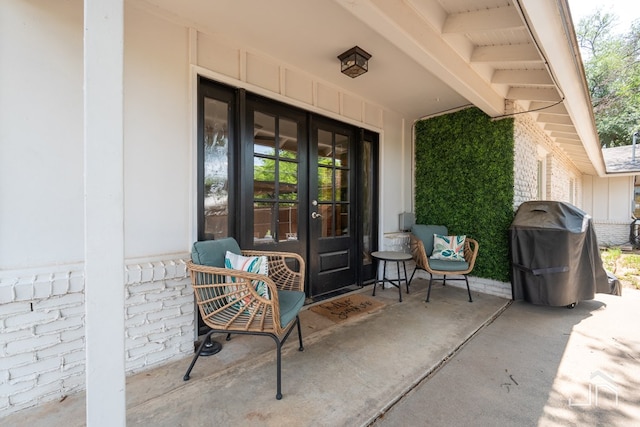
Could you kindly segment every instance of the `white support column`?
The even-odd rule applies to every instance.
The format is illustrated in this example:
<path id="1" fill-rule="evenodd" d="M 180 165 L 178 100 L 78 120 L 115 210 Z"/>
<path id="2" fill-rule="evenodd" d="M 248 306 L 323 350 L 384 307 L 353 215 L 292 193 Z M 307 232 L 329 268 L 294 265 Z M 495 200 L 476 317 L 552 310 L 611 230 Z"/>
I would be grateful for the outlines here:
<path id="1" fill-rule="evenodd" d="M 124 317 L 124 243 L 123 106 L 124 0 L 84 0 L 84 104 L 85 258 L 86 409 L 86 422 L 88 426 L 122 426 L 126 425 Z"/>

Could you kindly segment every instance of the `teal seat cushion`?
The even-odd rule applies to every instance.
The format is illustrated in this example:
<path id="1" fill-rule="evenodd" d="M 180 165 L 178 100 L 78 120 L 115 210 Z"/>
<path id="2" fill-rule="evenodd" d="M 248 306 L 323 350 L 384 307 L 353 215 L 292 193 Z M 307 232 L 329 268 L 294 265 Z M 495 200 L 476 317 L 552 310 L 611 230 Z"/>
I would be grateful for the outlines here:
<path id="1" fill-rule="evenodd" d="M 436 225 L 414 224 L 412 227 L 412 234 L 413 234 L 422 241 L 424 246 L 427 257 L 429 257 L 432 255 L 434 244 L 434 234 L 443 235 L 448 235 L 447 227 L 442 225 Z"/>
<path id="2" fill-rule="evenodd" d="M 447 271 L 463 271 L 469 269 L 469 263 L 465 261 L 454 261 L 434 259 L 430 259 L 429 264 L 430 268 L 434 270 Z"/>
<path id="3" fill-rule="evenodd" d="M 241 255 L 241 250 L 238 244 L 234 238 L 225 238 L 221 239 L 194 242 L 192 252 L 192 260 L 195 264 L 225 268 L 225 255 L 227 251 L 231 252 L 238 255 Z"/>
<path id="4" fill-rule="evenodd" d="M 301 308 L 303 307 L 305 299 L 305 293 L 300 291 L 296 291 L 278 290 L 278 298 L 280 309 L 280 322 L 282 327 L 284 327 L 290 323 L 298 314 Z"/>

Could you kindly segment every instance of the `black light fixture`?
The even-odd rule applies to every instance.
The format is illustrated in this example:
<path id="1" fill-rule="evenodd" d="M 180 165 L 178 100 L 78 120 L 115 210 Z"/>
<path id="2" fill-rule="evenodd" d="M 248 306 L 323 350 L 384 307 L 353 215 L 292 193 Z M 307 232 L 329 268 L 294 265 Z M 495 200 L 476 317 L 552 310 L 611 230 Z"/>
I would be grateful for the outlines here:
<path id="1" fill-rule="evenodd" d="M 352 78 L 362 75 L 368 71 L 368 61 L 371 57 L 371 55 L 357 46 L 356 46 L 337 56 L 341 63 L 341 72 Z"/>

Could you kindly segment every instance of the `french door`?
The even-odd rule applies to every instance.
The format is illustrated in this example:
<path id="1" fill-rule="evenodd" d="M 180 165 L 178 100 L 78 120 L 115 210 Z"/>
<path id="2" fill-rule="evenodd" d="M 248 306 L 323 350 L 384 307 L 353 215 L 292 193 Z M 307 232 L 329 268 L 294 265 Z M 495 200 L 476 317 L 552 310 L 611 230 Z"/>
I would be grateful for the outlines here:
<path id="1" fill-rule="evenodd" d="M 321 295 L 352 284 L 361 284 L 373 278 L 375 273 L 369 254 L 377 247 L 376 189 L 377 135 L 337 121 L 329 119 L 237 89 L 227 88 L 202 79 L 200 83 L 199 164 L 199 240 L 232 236 L 238 240 L 242 248 L 296 252 L 304 257 L 307 267 L 306 290 L 310 297 Z"/>
<path id="2" fill-rule="evenodd" d="M 356 256 L 358 245 L 356 239 L 356 185 L 355 151 L 356 131 L 353 127 L 319 117 L 312 117 L 310 126 L 308 192 L 310 199 L 309 207 L 310 211 L 308 228 L 310 238 L 309 247 L 310 280 L 315 294 L 322 294 L 352 284 L 356 282 L 357 262 Z"/>

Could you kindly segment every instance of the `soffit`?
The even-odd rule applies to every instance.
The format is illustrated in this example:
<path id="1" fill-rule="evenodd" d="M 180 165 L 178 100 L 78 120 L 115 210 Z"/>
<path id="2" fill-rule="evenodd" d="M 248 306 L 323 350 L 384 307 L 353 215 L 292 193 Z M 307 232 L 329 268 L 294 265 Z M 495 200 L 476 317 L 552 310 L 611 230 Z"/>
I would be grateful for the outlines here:
<path id="1" fill-rule="evenodd" d="M 170 0 L 128 0 L 161 12 L 198 30 L 248 46 L 302 70 L 310 70 L 324 80 L 413 120 L 470 104 L 477 106 L 492 117 L 499 118 L 514 112 L 505 110 L 508 100 L 516 101 L 520 110 L 531 111 L 537 124 L 584 174 L 598 174 L 594 164 L 603 163 L 590 145 L 598 144 L 593 118 L 578 114 L 575 106 L 590 98 L 573 100 L 573 107 L 562 98 L 575 92 L 562 88 L 556 76 L 561 72 L 584 79 L 581 71 L 561 63 L 555 71 L 549 57 L 549 49 L 555 49 L 552 43 L 540 44 L 540 33 L 548 28 L 533 28 L 528 12 L 522 3 L 542 5 L 553 12 L 563 0 L 418 0 L 345 0 L 323 1 L 275 0 L 264 1 L 242 0 L 192 0 L 185 2 Z M 357 44 L 372 54 L 368 73 L 355 79 L 340 74 L 336 55 Z M 570 57 L 565 51 L 553 53 Z M 555 42 L 561 45 L 570 37 Z"/>

